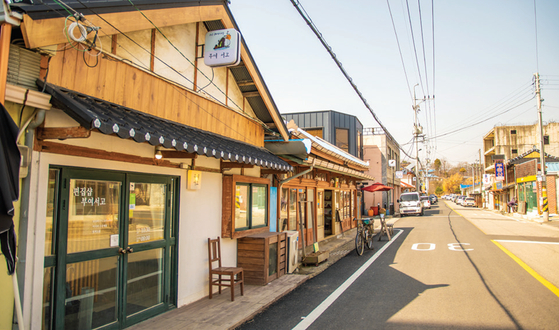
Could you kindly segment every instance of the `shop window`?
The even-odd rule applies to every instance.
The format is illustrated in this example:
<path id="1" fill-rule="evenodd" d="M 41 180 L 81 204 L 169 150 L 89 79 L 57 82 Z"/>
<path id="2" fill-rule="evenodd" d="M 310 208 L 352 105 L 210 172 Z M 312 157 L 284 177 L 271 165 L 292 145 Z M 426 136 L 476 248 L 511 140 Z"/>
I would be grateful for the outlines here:
<path id="1" fill-rule="evenodd" d="M 349 133 L 348 129 L 338 128 L 335 129 L 336 134 L 335 138 L 337 147 L 347 152 L 349 152 Z"/>
<path id="2" fill-rule="evenodd" d="M 237 175 L 223 177 L 223 192 L 222 237 L 235 238 L 242 237 L 261 232 L 268 231 L 269 187 L 270 183 L 268 179 L 249 177 Z"/>
<path id="3" fill-rule="evenodd" d="M 297 189 L 293 188 L 291 190 L 290 188 L 289 203 L 289 230 L 297 230 Z"/>

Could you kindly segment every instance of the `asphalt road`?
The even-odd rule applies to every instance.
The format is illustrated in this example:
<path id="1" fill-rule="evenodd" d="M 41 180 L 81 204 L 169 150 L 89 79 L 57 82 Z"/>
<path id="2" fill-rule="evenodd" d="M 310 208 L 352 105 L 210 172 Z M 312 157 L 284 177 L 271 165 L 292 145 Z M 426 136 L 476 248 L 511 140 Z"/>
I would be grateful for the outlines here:
<path id="1" fill-rule="evenodd" d="M 559 329 L 559 231 L 530 223 L 523 223 L 489 212 L 459 207 L 443 201 L 437 204 L 422 217 L 404 217 L 394 224 L 396 236 L 390 243 L 375 241 L 375 251 L 365 251 L 362 257 L 351 253 L 283 298 L 252 320 L 242 325 L 240 329 L 446 329 Z"/>

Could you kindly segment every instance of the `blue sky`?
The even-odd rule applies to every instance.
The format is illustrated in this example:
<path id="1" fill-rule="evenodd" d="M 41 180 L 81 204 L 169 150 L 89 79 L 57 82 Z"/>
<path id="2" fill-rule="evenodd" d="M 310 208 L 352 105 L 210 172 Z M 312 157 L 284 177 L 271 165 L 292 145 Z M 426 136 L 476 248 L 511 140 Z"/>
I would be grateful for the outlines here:
<path id="1" fill-rule="evenodd" d="M 412 138 L 413 116 L 413 89 L 415 84 L 421 84 L 415 89 L 418 99 L 426 95 L 435 95 L 435 102 L 421 102 L 419 120 L 429 140 L 428 145 L 420 145 L 420 158 L 443 158 L 452 163 L 465 161 L 470 163 L 477 159 L 483 136 L 495 125 L 532 124 L 537 121 L 536 99 L 529 99 L 534 95 L 533 74 L 538 71 L 542 77 L 543 121 L 559 121 L 559 0 L 536 0 L 538 54 L 536 58 L 536 27 L 533 0 L 461 0 L 448 1 L 434 0 L 434 28 L 435 58 L 433 62 L 433 36 L 430 0 L 389 0 L 403 58 L 403 66 L 386 0 L 354 0 L 350 1 L 318 0 L 299 1 L 384 125 L 410 155 L 416 154 L 408 143 Z M 330 56 L 290 1 L 231 0 L 230 8 L 249 48 L 281 113 L 326 110 L 333 110 L 357 116 L 365 127 L 377 127 L 376 122 L 344 77 Z M 409 21 L 410 17 L 415 38 L 416 60 Z M 418 2 L 421 7 L 423 30 L 422 42 Z M 440 136 L 459 129 L 456 133 Z"/>

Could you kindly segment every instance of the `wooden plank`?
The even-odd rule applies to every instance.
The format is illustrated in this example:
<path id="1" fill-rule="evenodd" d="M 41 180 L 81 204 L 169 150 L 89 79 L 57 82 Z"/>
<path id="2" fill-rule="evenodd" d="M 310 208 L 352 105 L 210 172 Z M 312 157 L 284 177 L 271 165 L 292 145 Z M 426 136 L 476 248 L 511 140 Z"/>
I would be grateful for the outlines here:
<path id="1" fill-rule="evenodd" d="M 226 238 L 230 238 L 232 235 L 232 219 L 234 215 L 233 202 L 233 178 L 230 176 L 223 176 L 222 181 L 222 233 L 222 237 Z"/>
<path id="2" fill-rule="evenodd" d="M 169 161 L 161 160 L 157 160 L 154 158 L 149 158 L 137 156 L 131 154 L 127 154 L 114 152 L 108 152 L 104 150 L 82 147 L 75 146 L 52 142 L 42 141 L 37 141 L 35 150 L 38 151 L 82 157 L 97 159 L 101 159 L 119 161 L 129 163 L 143 164 L 176 168 L 180 168 L 180 165 L 170 163 Z"/>
<path id="3" fill-rule="evenodd" d="M 247 257 L 254 258 L 260 257 L 262 254 L 262 252 L 260 251 L 242 250 L 244 251 L 238 251 L 237 253 L 238 259 L 241 258 Z"/>
<path id="4" fill-rule="evenodd" d="M 217 5 L 213 6 L 196 6 L 177 8 L 168 8 L 143 11 L 158 28 L 169 26 L 206 21 L 219 20 L 229 16 L 223 5 Z M 26 45 L 30 48 L 34 48 L 67 42 L 66 37 L 61 31 L 64 27 L 65 17 L 40 20 L 32 20 L 28 15 L 24 15 L 24 19 L 22 24 Z M 101 27 L 101 31 L 109 35 L 150 29 L 154 26 L 137 11 L 132 10 L 128 12 L 106 13 L 102 14 L 103 20 L 95 15 L 85 15 L 86 19 L 95 25 Z M 118 30 L 106 23 L 105 20 L 114 24 Z"/>
<path id="5" fill-rule="evenodd" d="M 244 268 L 247 265 L 265 265 L 264 261 L 266 260 L 260 257 L 260 258 L 243 257 L 242 261 L 238 261 L 238 264 L 242 267 Z"/>
<path id="6" fill-rule="evenodd" d="M 6 87 L 6 83 L 8 71 L 8 63 L 9 57 L 10 43 L 12 32 L 12 25 L 6 22 L 5 22 L 0 25 L 0 103 L 5 104 Z"/>

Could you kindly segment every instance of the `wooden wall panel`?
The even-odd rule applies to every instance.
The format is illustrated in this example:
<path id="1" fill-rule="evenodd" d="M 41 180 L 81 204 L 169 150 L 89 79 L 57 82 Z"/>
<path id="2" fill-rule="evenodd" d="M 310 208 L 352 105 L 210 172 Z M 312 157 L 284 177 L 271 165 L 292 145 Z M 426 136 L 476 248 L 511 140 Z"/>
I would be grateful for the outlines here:
<path id="1" fill-rule="evenodd" d="M 111 59 L 104 55 L 99 57 L 99 61 L 97 65 L 91 68 L 84 63 L 82 53 L 72 48 L 59 52 L 50 61 L 48 82 L 60 86 L 131 108 L 163 118 L 258 146 L 263 147 L 264 132 L 260 124 L 222 105 L 193 93 L 152 75 L 128 64 Z M 96 63 L 90 60 L 89 64 Z"/>

